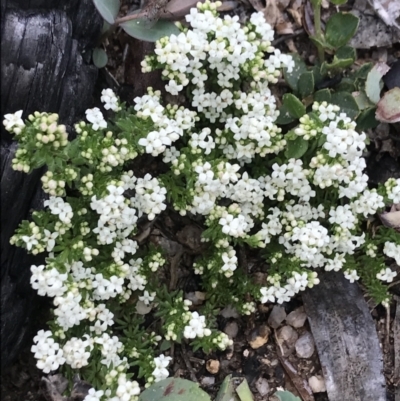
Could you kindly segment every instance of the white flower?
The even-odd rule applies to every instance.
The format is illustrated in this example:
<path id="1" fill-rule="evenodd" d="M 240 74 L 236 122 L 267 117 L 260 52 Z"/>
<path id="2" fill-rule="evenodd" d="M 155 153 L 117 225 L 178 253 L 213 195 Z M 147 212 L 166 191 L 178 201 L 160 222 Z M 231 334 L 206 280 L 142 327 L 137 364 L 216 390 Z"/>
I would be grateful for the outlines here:
<path id="1" fill-rule="evenodd" d="M 392 271 L 390 268 L 384 268 L 375 276 L 380 280 L 388 282 L 392 282 L 394 277 L 397 275 L 397 272 Z"/>
<path id="2" fill-rule="evenodd" d="M 360 277 L 358 275 L 356 270 L 351 270 L 349 269 L 344 272 L 344 277 L 350 281 L 350 283 L 354 283 L 354 281 L 357 281 Z"/>
<path id="3" fill-rule="evenodd" d="M 100 99 L 104 104 L 105 102 L 104 107 L 107 111 L 108 110 L 110 109 L 114 111 L 118 111 L 121 109 L 118 103 L 118 97 L 117 97 L 112 89 L 105 89 L 103 90 L 102 91 L 102 95 Z"/>
<path id="4" fill-rule="evenodd" d="M 85 113 L 86 113 L 86 117 L 89 122 L 92 123 L 92 129 L 96 131 L 100 128 L 107 128 L 107 124 L 99 108 L 96 107 L 92 109 L 87 109 Z"/>
<path id="5" fill-rule="evenodd" d="M 150 294 L 147 290 L 145 292 L 144 290 L 143 296 L 139 296 L 139 300 L 140 300 L 146 304 L 147 305 L 149 305 L 153 301 L 156 295 L 156 293 L 154 292 Z"/>
<path id="6" fill-rule="evenodd" d="M 3 125 L 4 125 L 6 130 L 10 132 L 14 129 L 17 128 L 21 129 L 21 128 L 25 127 L 25 125 L 21 117 L 23 112 L 24 111 L 20 110 L 12 114 L 7 114 L 4 116 Z"/>
<path id="7" fill-rule="evenodd" d="M 154 358 L 155 369 L 153 370 L 152 374 L 154 377 L 154 381 L 157 382 L 161 380 L 166 379 L 169 375 L 169 373 L 167 369 L 166 369 L 172 359 L 172 358 L 168 356 L 168 357 L 164 356 L 164 354 L 162 354 L 158 357 Z"/>
<path id="8" fill-rule="evenodd" d="M 84 399 L 83 401 L 101 401 L 102 396 L 104 395 L 104 391 L 102 390 L 98 390 L 97 392 L 94 388 L 90 388 L 92 389 L 89 389 L 88 393 Z"/>
<path id="9" fill-rule="evenodd" d="M 386 241 L 384 245 L 384 247 L 383 251 L 385 255 L 391 258 L 394 258 L 398 266 L 399 265 L 400 267 L 400 244 L 396 244 L 392 242 L 388 241 Z"/>

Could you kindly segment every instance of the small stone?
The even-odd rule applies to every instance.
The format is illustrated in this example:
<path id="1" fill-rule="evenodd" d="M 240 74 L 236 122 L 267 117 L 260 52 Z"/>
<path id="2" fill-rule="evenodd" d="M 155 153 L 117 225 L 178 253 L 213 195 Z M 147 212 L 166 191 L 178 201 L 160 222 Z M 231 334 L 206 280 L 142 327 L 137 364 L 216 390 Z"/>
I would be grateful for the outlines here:
<path id="1" fill-rule="evenodd" d="M 290 326 L 287 325 L 278 330 L 277 335 L 277 341 L 278 341 L 284 357 L 286 357 L 293 353 L 293 352 L 295 348 L 295 344 L 298 339 L 298 335 L 296 331 Z"/>
<path id="2" fill-rule="evenodd" d="M 310 377 L 308 381 L 309 381 L 309 385 L 313 393 L 317 393 L 324 392 L 326 391 L 326 387 L 324 378 L 323 377 L 319 375 L 315 375 L 315 376 Z"/>
<path id="3" fill-rule="evenodd" d="M 205 376 L 201 378 L 201 385 L 207 387 L 213 386 L 215 383 L 215 377 L 211 376 Z"/>
<path id="4" fill-rule="evenodd" d="M 303 307 L 300 307 L 293 311 L 288 314 L 286 318 L 286 322 L 291 326 L 295 328 L 299 328 L 303 327 L 305 322 L 307 318 L 307 316 L 305 312 Z"/>
<path id="5" fill-rule="evenodd" d="M 228 306 L 223 309 L 222 310 L 220 313 L 221 316 L 227 319 L 232 318 L 239 318 L 240 316 L 240 315 L 234 307 L 228 305 Z"/>
<path id="6" fill-rule="evenodd" d="M 269 384 L 267 380 L 267 379 L 261 377 L 255 382 L 255 386 L 257 390 L 261 396 L 266 396 L 269 392 Z"/>
<path id="7" fill-rule="evenodd" d="M 220 368 L 220 362 L 217 360 L 209 359 L 206 363 L 206 368 L 209 373 L 213 374 L 217 374 Z"/>
<path id="8" fill-rule="evenodd" d="M 314 341 L 312 336 L 310 332 L 305 332 L 296 342 L 295 347 L 297 356 L 301 358 L 309 358 L 313 355 L 315 348 Z"/>
<path id="9" fill-rule="evenodd" d="M 270 315 L 268 319 L 268 325 L 273 328 L 275 329 L 279 327 L 281 323 L 285 320 L 286 316 L 286 314 L 285 310 L 282 306 L 276 305 L 275 305 L 272 310 Z"/>
<path id="10" fill-rule="evenodd" d="M 267 343 L 268 341 L 270 332 L 271 332 L 270 328 L 266 325 L 261 325 L 260 327 L 254 330 L 253 331 L 250 336 L 248 341 L 250 345 L 253 349 L 257 349 L 261 347 Z"/>
<path id="11" fill-rule="evenodd" d="M 238 325 L 236 321 L 232 321 L 227 323 L 223 330 L 229 337 L 229 338 L 233 339 L 237 336 L 239 328 L 238 329 Z"/>

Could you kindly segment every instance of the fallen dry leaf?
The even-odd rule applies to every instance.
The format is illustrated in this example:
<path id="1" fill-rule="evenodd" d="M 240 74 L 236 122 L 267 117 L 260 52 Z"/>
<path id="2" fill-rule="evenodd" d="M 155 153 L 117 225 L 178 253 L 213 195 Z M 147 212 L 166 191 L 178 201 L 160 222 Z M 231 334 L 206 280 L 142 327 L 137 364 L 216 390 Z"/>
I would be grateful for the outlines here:
<path id="1" fill-rule="evenodd" d="M 388 123 L 400 122 L 400 87 L 394 87 L 394 88 L 386 92 L 377 104 L 377 108 L 375 116 L 377 120 Z"/>

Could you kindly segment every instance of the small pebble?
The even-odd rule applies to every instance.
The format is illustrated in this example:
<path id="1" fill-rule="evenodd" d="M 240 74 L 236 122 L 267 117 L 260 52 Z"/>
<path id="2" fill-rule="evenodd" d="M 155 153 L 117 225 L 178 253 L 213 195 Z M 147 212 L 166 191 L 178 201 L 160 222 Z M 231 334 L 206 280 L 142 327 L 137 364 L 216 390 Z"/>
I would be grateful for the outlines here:
<path id="1" fill-rule="evenodd" d="M 296 342 L 295 347 L 297 356 L 301 358 L 309 358 L 313 355 L 315 348 L 314 341 L 312 336 L 310 332 L 305 332 Z"/>
<path id="2" fill-rule="evenodd" d="M 237 336 L 239 328 L 238 329 L 238 325 L 236 321 L 232 321 L 227 323 L 223 330 L 229 337 L 229 338 L 233 339 Z"/>
<path id="3" fill-rule="evenodd" d="M 227 319 L 232 318 L 239 318 L 240 316 L 236 309 L 237 308 L 235 308 L 231 306 L 226 306 L 220 313 L 220 315 Z"/>
<path id="4" fill-rule="evenodd" d="M 261 396 L 264 396 L 268 394 L 270 389 L 269 390 L 269 385 L 267 379 L 261 377 L 255 382 L 255 386 L 257 390 Z"/>
<path id="5" fill-rule="evenodd" d="M 326 391 L 326 387 L 324 378 L 323 377 L 319 375 L 315 375 L 315 376 L 310 377 L 308 381 L 309 381 L 309 385 L 313 393 L 317 393 L 324 392 Z"/>
<path id="6" fill-rule="evenodd" d="M 272 310 L 268 319 L 268 325 L 274 329 L 278 328 L 285 319 L 286 318 L 286 314 L 285 310 L 282 306 L 276 305 L 275 305 Z"/>
<path id="7" fill-rule="evenodd" d="M 295 328 L 299 328 L 303 327 L 305 322 L 307 318 L 307 316 L 305 312 L 303 307 L 301 307 L 297 309 L 288 314 L 286 318 L 286 322 L 290 325 Z"/>
<path id="8" fill-rule="evenodd" d="M 271 331 L 269 327 L 265 325 L 261 325 L 260 327 L 256 329 L 252 332 L 248 341 L 250 345 L 253 349 L 257 349 L 261 347 L 267 343 L 269 338 L 270 333 Z"/>
<path id="9" fill-rule="evenodd" d="M 207 387 L 213 386 L 215 383 L 215 377 L 211 376 L 205 376 L 201 378 L 201 385 Z"/>
<path id="10" fill-rule="evenodd" d="M 213 374 L 217 374 L 220 368 L 220 362 L 217 360 L 209 359 L 206 363 L 206 368 L 209 373 Z"/>
<path id="11" fill-rule="evenodd" d="M 295 348 L 295 344 L 298 339 L 298 335 L 296 331 L 290 326 L 287 325 L 278 330 L 277 335 L 277 340 L 278 340 L 282 350 L 283 356 L 286 357 L 293 353 L 293 352 Z"/>

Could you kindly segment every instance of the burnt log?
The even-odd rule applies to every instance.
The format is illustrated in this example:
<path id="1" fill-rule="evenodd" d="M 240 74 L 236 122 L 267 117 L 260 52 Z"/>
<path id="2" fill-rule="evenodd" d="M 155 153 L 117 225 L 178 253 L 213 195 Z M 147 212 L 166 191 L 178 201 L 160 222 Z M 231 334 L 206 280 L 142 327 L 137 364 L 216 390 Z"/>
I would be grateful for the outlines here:
<path id="1" fill-rule="evenodd" d="M 86 56 L 98 39 L 103 21 L 94 8 L 92 0 L 1 0 L 1 45 L 2 49 L 1 66 L 1 116 L 23 109 L 23 119 L 35 111 L 57 112 L 69 131 L 73 123 L 83 116 L 84 110 L 92 105 L 92 94 L 97 77 L 97 69 L 89 63 Z M 17 356 L 24 342 L 31 340 L 31 329 L 43 304 L 30 285 L 30 265 L 43 263 L 43 259 L 29 255 L 22 249 L 9 244 L 10 238 L 22 220 L 29 218 L 31 211 L 42 207 L 45 196 L 41 189 L 40 180 L 43 171 L 35 171 L 28 175 L 11 170 L 11 162 L 17 147 L 11 135 L 1 125 L 1 182 L 1 256 L 0 263 L 1 291 L 0 299 L 1 307 L 1 369 L 9 366 Z"/>
<path id="2" fill-rule="evenodd" d="M 304 292 L 303 299 L 305 309 L 315 342 L 326 384 L 329 401 L 342 401 L 346 400 L 359 401 L 386 401 L 386 393 L 385 378 L 383 372 L 383 357 L 375 325 L 368 306 L 357 283 L 352 284 L 339 272 L 322 272 L 320 275 L 321 283 L 311 289 Z"/>

